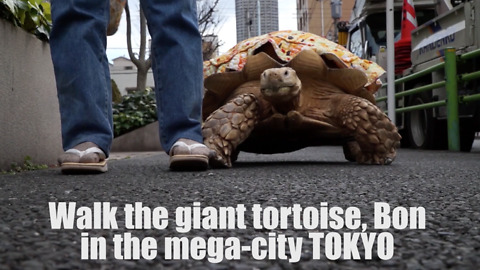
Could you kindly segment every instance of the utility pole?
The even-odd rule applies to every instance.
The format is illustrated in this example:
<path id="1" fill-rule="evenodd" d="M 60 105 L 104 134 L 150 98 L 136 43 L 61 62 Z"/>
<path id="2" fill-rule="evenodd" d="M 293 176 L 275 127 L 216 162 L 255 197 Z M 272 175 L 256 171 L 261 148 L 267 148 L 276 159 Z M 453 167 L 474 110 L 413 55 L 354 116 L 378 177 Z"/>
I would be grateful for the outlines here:
<path id="1" fill-rule="evenodd" d="M 321 0 L 321 15 L 322 31 L 322 37 L 325 37 L 325 27 L 324 22 L 325 24 L 324 17 L 324 0 Z"/>
<path id="2" fill-rule="evenodd" d="M 388 116 L 393 123 L 396 124 L 395 103 L 395 60 L 394 37 L 394 0 L 387 0 L 386 5 L 386 24 L 387 46 L 387 104 Z"/>
<path id="3" fill-rule="evenodd" d="M 251 20 L 250 12 L 249 10 L 245 10 L 246 14 L 246 18 L 247 18 L 245 25 L 246 23 L 247 33 L 247 38 L 250 38 L 251 36 L 252 18 Z"/>
<path id="4" fill-rule="evenodd" d="M 331 12 L 332 18 L 334 21 L 334 35 L 333 40 L 336 42 L 338 39 L 338 33 L 337 24 L 339 20 L 342 16 L 342 1 L 340 0 L 331 0 Z"/>
<path id="5" fill-rule="evenodd" d="M 261 33 L 261 13 L 260 0 L 257 0 L 257 14 L 258 26 L 257 24 L 258 28 L 258 34 L 260 37 Z"/>

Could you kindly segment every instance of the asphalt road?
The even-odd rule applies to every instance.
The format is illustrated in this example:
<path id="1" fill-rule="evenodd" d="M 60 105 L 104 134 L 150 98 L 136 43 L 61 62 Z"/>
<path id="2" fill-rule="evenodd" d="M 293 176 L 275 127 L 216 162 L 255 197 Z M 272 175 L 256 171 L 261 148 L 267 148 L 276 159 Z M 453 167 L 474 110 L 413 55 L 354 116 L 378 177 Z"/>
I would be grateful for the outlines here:
<path id="1" fill-rule="evenodd" d="M 473 153 L 455 153 L 444 151 L 419 151 L 402 149 L 391 166 L 367 166 L 346 162 L 339 147 L 310 148 L 290 154 L 274 155 L 241 154 L 234 168 L 201 172 L 171 172 L 167 170 L 168 158 L 163 152 L 134 155 L 113 155 L 120 159 L 110 161 L 108 174 L 64 176 L 55 169 L 0 175 L 0 269 L 254 269 L 480 269 L 480 144 L 477 140 Z M 168 256 L 181 255 L 180 250 L 170 249 L 166 242 L 173 243 L 184 236 L 187 259 L 170 260 Z M 149 211 L 153 218 L 148 230 L 149 221 L 129 210 L 127 205 L 135 206 L 135 202 L 141 202 L 146 216 Z M 75 202 L 74 213 L 62 210 L 59 202 Z M 229 205 L 238 215 L 229 218 L 218 214 Z M 99 243 L 99 254 L 93 254 L 86 243 Z M 389 214 L 381 215 L 380 201 L 391 207 Z M 126 244 L 129 237 L 139 238 L 132 241 L 133 249 Z M 59 216 L 68 212 L 70 216 L 61 222 Z M 383 230 L 380 225 L 388 221 L 391 226 Z M 98 206 L 105 207 L 102 213 L 96 211 Z M 93 202 L 110 202 L 109 206 Z M 104 255 L 106 259 L 92 259 Z M 141 259 L 128 259 L 130 255 Z"/>

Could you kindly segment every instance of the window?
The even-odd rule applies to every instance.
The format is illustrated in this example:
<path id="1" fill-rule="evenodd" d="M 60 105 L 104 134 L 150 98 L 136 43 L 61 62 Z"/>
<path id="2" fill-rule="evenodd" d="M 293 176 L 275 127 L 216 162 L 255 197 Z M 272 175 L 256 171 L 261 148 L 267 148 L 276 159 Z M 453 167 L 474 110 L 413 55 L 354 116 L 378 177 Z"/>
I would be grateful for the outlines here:
<path id="1" fill-rule="evenodd" d="M 350 39 L 349 48 L 351 52 L 360 57 L 363 57 L 363 49 L 361 32 L 358 26 L 350 36 Z"/>
<path id="2" fill-rule="evenodd" d="M 375 14 L 371 14 L 366 18 L 366 22 L 370 29 L 372 35 L 377 45 L 386 45 L 386 18 L 385 13 L 379 13 Z M 426 22 L 431 19 L 435 16 L 435 10 L 416 10 L 417 23 L 420 25 Z M 402 12 L 397 10 L 394 14 L 394 34 L 396 41 L 399 37 L 401 30 Z"/>

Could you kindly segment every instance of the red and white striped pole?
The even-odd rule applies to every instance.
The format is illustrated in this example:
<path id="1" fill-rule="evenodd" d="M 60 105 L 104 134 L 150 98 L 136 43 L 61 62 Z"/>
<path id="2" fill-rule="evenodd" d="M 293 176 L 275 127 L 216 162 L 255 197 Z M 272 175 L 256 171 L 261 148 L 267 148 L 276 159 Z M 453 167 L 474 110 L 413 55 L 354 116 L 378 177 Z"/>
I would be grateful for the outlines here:
<path id="1" fill-rule="evenodd" d="M 410 40 L 411 38 L 411 31 L 413 30 L 418 26 L 417 23 L 415 11 L 413 3 L 413 0 L 404 0 L 403 7 L 403 13 L 401 27 L 401 39 L 406 40 Z"/>

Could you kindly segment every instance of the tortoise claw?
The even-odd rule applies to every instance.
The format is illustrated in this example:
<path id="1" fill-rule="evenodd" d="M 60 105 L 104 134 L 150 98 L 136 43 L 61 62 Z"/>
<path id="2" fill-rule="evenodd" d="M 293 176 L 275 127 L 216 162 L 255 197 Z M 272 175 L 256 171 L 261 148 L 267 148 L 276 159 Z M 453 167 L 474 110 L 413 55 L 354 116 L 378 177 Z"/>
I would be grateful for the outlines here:
<path id="1" fill-rule="evenodd" d="M 386 165 L 390 165 L 393 161 L 395 159 L 388 157 L 386 159 L 385 157 L 384 164 Z"/>
<path id="2" fill-rule="evenodd" d="M 231 161 L 229 164 L 229 160 L 217 154 L 218 153 L 214 151 L 215 154 L 209 158 L 209 163 L 212 168 L 229 168 L 232 166 Z"/>

